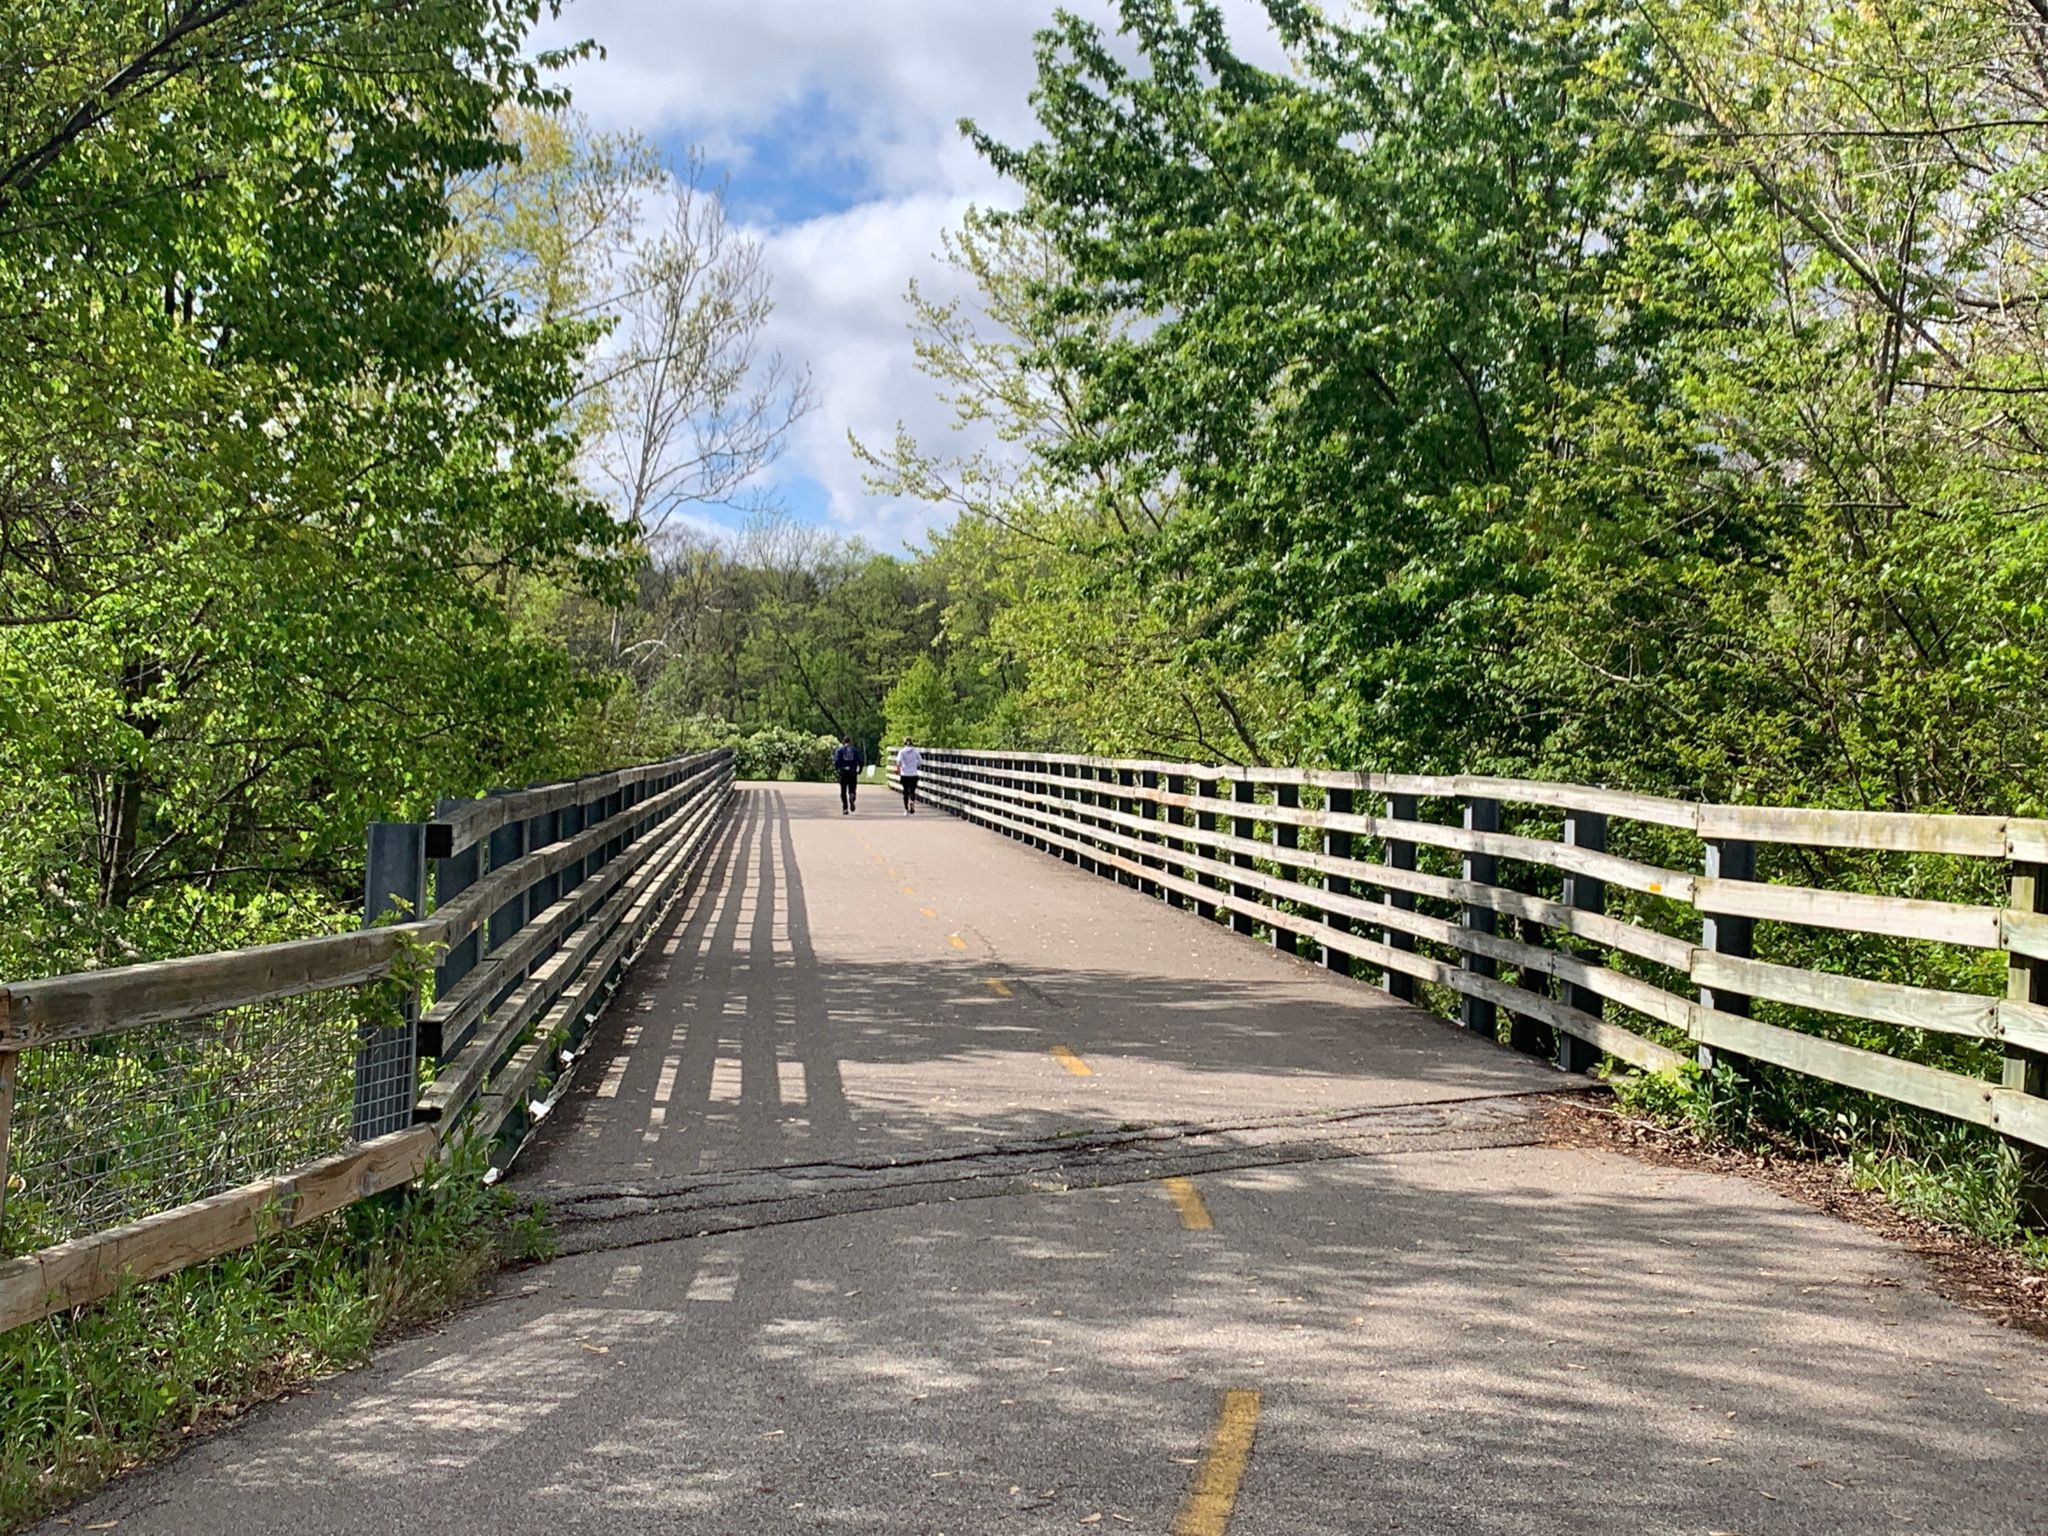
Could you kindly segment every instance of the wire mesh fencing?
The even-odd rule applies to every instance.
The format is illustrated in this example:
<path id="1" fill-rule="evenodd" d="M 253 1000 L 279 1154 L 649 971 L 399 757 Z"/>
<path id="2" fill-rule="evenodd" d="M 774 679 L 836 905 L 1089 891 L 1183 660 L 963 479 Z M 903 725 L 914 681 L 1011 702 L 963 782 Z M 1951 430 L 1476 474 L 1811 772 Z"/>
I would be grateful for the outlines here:
<path id="1" fill-rule="evenodd" d="M 23 1053 L 20 1059 L 6 1169 L 8 1182 L 0 1256 L 23 1253 L 174 1208 L 337 1152 L 349 1142 L 358 1106 L 358 1055 L 387 1036 L 411 1032 L 390 1028 L 367 986 L 329 990 Z"/>

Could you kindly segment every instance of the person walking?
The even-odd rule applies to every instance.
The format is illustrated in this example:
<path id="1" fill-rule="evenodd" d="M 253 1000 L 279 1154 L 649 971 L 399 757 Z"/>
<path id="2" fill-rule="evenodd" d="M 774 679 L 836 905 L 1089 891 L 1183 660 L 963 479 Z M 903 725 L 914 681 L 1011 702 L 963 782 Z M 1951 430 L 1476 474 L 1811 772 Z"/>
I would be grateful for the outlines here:
<path id="1" fill-rule="evenodd" d="M 896 755 L 896 768 L 901 785 L 904 806 L 907 814 L 915 814 L 917 785 L 921 767 L 921 754 L 907 736 Z"/>
<path id="2" fill-rule="evenodd" d="M 853 814 L 856 808 L 858 777 L 863 766 L 862 754 L 849 737 L 845 737 L 833 753 L 833 764 L 838 780 L 843 815 Z"/>

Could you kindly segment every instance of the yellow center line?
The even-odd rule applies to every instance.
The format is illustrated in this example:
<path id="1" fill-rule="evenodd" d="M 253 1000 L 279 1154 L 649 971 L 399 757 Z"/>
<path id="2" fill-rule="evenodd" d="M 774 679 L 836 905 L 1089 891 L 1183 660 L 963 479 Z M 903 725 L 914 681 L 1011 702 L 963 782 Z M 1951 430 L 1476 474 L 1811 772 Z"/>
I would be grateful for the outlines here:
<path id="1" fill-rule="evenodd" d="M 1189 1177 L 1174 1176 L 1162 1179 L 1161 1184 L 1178 1211 L 1183 1228 L 1193 1231 L 1212 1230 L 1212 1219 L 1200 1192 Z"/>
<path id="2" fill-rule="evenodd" d="M 935 919 L 938 915 L 935 909 L 928 907 L 919 908 L 923 916 Z"/>
<path id="3" fill-rule="evenodd" d="M 1014 996 L 1005 982 L 999 979 L 988 979 L 985 984 L 999 996 L 1007 998 Z"/>
<path id="4" fill-rule="evenodd" d="M 1085 1061 L 1065 1044 L 1056 1044 L 1048 1048 L 1051 1055 L 1071 1074 L 1079 1076 L 1093 1075 L 1092 1070 Z"/>
<path id="5" fill-rule="evenodd" d="M 951 947 L 956 950 L 963 950 L 967 947 L 966 942 L 959 933 L 948 934 L 948 941 Z"/>
<path id="6" fill-rule="evenodd" d="M 914 889 L 907 885 L 901 886 L 901 893 L 907 896 L 911 896 L 915 894 Z"/>
<path id="7" fill-rule="evenodd" d="M 1171 1536 L 1225 1536 L 1254 1441 L 1261 1397 L 1257 1390 L 1226 1390 L 1219 1420 L 1173 1526 Z"/>

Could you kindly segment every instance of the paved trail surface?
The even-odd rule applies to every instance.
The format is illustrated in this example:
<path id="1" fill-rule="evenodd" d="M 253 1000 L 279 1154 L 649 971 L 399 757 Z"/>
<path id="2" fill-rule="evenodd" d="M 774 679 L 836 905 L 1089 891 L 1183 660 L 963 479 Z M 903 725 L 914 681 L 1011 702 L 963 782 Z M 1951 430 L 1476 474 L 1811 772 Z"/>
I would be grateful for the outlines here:
<path id="1" fill-rule="evenodd" d="M 2048 1427 L 2048 1348 L 1941 1301 L 1910 1255 L 1745 1183 L 1541 1144 L 1545 1100 L 1571 1081 L 1358 986 L 931 811 L 913 818 L 872 788 L 858 817 L 842 818 L 830 787 L 748 787 L 700 889 L 613 1002 L 581 1079 L 516 1174 L 560 1213 L 564 1259 L 508 1278 L 491 1301 L 74 1512 L 71 1526 L 139 1533 L 952 1533 L 1132 1531 L 1181 1536 L 1335 1536 L 1339 1533 L 2016 1533 L 2048 1531 L 2038 1454 Z"/>

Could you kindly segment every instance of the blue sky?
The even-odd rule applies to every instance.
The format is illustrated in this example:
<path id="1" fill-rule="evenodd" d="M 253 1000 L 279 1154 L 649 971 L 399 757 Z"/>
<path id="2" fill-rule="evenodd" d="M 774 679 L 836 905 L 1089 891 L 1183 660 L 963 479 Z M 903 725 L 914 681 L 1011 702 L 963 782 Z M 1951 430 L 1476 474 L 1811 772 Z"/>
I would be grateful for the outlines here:
<path id="1" fill-rule="evenodd" d="M 941 515 L 934 508 L 874 495 L 864 487 L 846 438 L 888 443 L 899 421 L 930 445 L 950 439 L 950 417 L 913 365 L 903 293 L 914 277 L 931 292 L 951 291 L 933 252 L 968 206 L 1009 203 L 1013 195 L 961 139 L 955 124 L 966 116 L 1012 142 L 1031 137 L 1032 34 L 1051 19 L 1057 0 L 572 0 L 540 36 L 544 45 L 593 38 L 607 56 L 578 65 L 568 77 L 579 107 L 600 128 L 637 130 L 679 163 L 700 151 L 713 177 L 727 179 L 732 214 L 761 243 L 778 304 L 770 342 L 811 372 L 818 401 L 764 487 L 798 515 L 891 549 L 917 544 Z M 1264 40 L 1252 0 L 1227 0 L 1240 36 Z M 1111 0 L 1068 0 L 1069 9 L 1109 21 Z"/>

